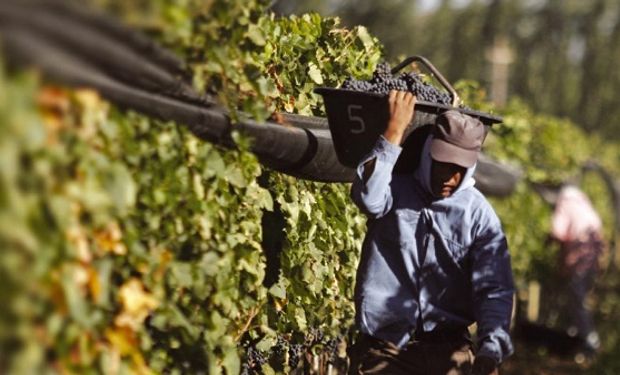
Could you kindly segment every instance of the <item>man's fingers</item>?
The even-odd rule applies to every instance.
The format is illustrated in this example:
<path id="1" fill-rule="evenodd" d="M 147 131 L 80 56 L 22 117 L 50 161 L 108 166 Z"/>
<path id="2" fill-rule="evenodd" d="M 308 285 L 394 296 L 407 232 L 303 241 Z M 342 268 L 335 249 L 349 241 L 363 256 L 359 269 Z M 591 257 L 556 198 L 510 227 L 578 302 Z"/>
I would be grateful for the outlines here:
<path id="1" fill-rule="evenodd" d="M 407 92 L 404 99 L 408 105 L 414 104 L 415 102 L 415 94 L 414 96 L 411 92 Z"/>
<path id="2" fill-rule="evenodd" d="M 391 90 L 389 93 L 389 102 L 393 104 L 398 103 L 402 103 L 407 106 L 414 106 L 416 102 L 416 97 L 413 93 L 404 91 Z"/>

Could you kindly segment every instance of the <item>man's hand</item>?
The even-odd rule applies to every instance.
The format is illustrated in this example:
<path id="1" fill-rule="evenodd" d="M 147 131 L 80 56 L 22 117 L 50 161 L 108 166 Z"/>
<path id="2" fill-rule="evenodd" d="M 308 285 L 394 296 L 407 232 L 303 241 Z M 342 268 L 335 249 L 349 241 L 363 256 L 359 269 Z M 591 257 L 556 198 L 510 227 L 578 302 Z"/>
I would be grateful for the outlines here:
<path id="1" fill-rule="evenodd" d="M 498 370 L 496 361 L 492 358 L 484 356 L 476 356 L 473 366 L 472 375 L 500 375 Z"/>
<path id="2" fill-rule="evenodd" d="M 386 130 L 384 133 L 384 137 L 391 143 L 398 145 L 401 143 L 405 130 L 411 121 L 414 113 L 414 108 L 416 101 L 416 96 L 409 92 L 391 90 L 389 94 L 389 103 L 390 119 Z"/>

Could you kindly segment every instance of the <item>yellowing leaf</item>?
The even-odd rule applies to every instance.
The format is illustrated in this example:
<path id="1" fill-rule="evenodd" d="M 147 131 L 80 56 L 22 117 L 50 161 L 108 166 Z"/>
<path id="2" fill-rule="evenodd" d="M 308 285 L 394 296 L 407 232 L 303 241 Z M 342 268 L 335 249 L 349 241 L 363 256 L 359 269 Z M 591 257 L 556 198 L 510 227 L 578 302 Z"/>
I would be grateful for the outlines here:
<path id="1" fill-rule="evenodd" d="M 74 92 L 74 95 L 79 104 L 80 104 L 87 109 L 93 110 L 100 107 L 105 105 L 105 102 L 102 101 L 97 91 L 92 90 L 88 89 L 79 89 Z"/>
<path id="2" fill-rule="evenodd" d="M 91 262 L 92 258 L 90 247 L 87 236 L 84 230 L 81 226 L 75 225 L 66 230 L 65 236 L 68 242 L 72 244 L 77 254 L 77 258 L 81 261 L 87 263 Z"/>
<path id="3" fill-rule="evenodd" d="M 88 286 L 93 299 L 94 300 L 99 302 L 101 294 L 102 290 L 102 287 L 99 275 L 95 269 L 91 267 L 88 267 Z"/>
<path id="4" fill-rule="evenodd" d="M 115 327 L 117 328 L 110 328 L 106 330 L 105 335 L 107 339 L 118 352 L 122 355 L 131 355 L 135 351 L 138 346 L 137 341 L 133 332 L 125 328 Z"/>
<path id="5" fill-rule="evenodd" d="M 122 310 L 115 320 L 115 324 L 120 327 L 125 327 L 137 331 L 140 327 L 148 315 L 157 307 L 159 303 L 152 295 L 145 291 L 143 286 L 140 280 L 132 277 L 129 281 L 122 285 L 119 291 L 119 298 L 122 305 Z"/>
<path id="6" fill-rule="evenodd" d="M 143 375 L 149 375 L 153 373 L 146 363 L 139 349 L 140 345 L 138 340 L 136 337 L 134 332 L 126 328 L 120 327 L 109 329 L 106 330 L 105 335 L 113 348 L 122 356 L 131 357 L 133 364 L 133 373 Z"/>
<path id="7" fill-rule="evenodd" d="M 116 255 L 125 255 L 127 251 L 126 247 L 122 241 L 122 232 L 117 222 L 111 222 L 102 230 L 98 231 L 95 235 L 95 241 L 99 248 L 105 252 L 110 252 Z"/>

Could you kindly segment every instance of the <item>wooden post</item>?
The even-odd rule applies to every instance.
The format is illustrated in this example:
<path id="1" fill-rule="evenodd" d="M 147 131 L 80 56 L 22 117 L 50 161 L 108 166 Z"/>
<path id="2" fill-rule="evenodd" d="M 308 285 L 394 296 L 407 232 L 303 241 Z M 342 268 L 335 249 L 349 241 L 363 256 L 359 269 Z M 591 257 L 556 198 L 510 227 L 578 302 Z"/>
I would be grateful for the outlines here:
<path id="1" fill-rule="evenodd" d="M 540 293 L 541 287 L 539 282 L 534 280 L 529 282 L 528 287 L 528 296 L 527 313 L 527 317 L 528 321 L 532 322 L 536 322 L 539 318 L 540 306 Z"/>

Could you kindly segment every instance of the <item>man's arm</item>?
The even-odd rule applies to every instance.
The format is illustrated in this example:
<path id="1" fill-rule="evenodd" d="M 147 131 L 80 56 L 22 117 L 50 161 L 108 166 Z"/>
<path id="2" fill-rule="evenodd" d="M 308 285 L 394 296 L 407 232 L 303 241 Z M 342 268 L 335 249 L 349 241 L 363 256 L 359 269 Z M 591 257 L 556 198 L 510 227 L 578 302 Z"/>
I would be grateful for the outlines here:
<path id="1" fill-rule="evenodd" d="M 476 320 L 478 325 L 478 351 L 473 374 L 478 375 L 496 374 L 496 366 L 514 351 L 509 334 L 509 329 L 513 305 L 514 285 L 509 252 L 505 236 L 498 218 L 489 206 L 488 210 L 485 214 L 486 218 L 481 219 L 481 230 L 471 250 L 472 258 L 472 274 L 473 300 Z"/>
<path id="2" fill-rule="evenodd" d="M 400 146 L 404 132 L 413 117 L 416 99 L 414 95 L 410 93 L 391 91 L 389 95 L 389 101 L 390 119 L 384 133 L 378 140 L 370 154 L 359 164 L 351 191 L 351 196 L 360 209 L 368 215 L 375 218 L 383 216 L 391 209 L 392 199 L 389 187 L 393 168 L 402 150 Z"/>

